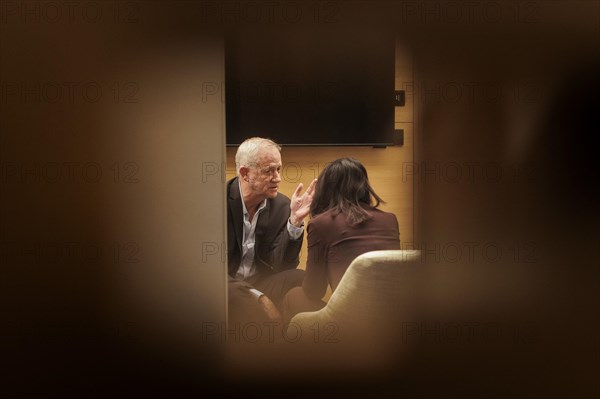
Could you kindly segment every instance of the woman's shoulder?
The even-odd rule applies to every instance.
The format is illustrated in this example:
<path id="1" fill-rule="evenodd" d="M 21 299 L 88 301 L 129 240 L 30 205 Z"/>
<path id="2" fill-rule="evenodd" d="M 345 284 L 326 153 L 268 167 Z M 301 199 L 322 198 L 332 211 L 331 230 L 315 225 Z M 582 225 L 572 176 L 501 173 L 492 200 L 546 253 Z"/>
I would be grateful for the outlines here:
<path id="1" fill-rule="evenodd" d="M 309 223 L 316 226 L 326 225 L 331 223 L 335 220 L 337 215 L 332 211 L 334 210 L 328 210 L 316 216 L 315 216 L 311 219 Z"/>
<path id="2" fill-rule="evenodd" d="M 398 223 L 396 215 L 393 213 L 384 211 L 377 208 L 372 208 L 368 211 L 372 221 L 379 223 L 388 223 L 397 226 Z"/>
<path id="3" fill-rule="evenodd" d="M 395 214 L 390 212 L 384 211 L 378 208 L 372 207 L 365 208 L 369 214 L 374 217 L 395 219 L 396 218 Z"/>
<path id="4" fill-rule="evenodd" d="M 326 225 L 334 223 L 343 223 L 347 217 L 342 213 L 334 212 L 333 210 L 329 210 L 312 218 L 310 221 L 311 224 L 320 225 Z M 381 220 L 396 220 L 396 217 L 394 213 L 384 211 L 374 207 L 364 207 L 370 217 Z"/>

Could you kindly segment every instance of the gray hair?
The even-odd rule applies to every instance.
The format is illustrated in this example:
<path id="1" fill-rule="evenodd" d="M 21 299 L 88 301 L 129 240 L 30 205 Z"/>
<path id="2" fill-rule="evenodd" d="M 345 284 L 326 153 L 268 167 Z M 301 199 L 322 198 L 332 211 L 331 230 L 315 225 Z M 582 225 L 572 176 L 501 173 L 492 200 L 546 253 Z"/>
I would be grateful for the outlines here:
<path id="1" fill-rule="evenodd" d="M 236 170 L 236 174 L 239 175 L 239 171 L 242 166 L 254 166 L 259 162 L 259 150 L 270 147 L 275 147 L 279 151 L 281 151 L 281 146 L 269 139 L 258 137 L 252 137 L 242 142 L 238 148 L 235 156 Z"/>

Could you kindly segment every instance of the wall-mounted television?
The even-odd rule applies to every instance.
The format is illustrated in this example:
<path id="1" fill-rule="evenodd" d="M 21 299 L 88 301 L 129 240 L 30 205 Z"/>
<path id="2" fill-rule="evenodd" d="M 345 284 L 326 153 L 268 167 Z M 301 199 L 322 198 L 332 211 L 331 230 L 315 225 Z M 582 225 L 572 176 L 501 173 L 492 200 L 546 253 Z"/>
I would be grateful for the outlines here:
<path id="1" fill-rule="evenodd" d="M 258 27 L 244 29 L 227 35 L 225 51 L 226 95 L 226 124 L 227 144 L 234 147 L 250 136 L 269 137 L 283 145 L 393 145 L 394 123 L 394 58 L 395 45 L 393 32 L 374 29 L 341 28 L 336 26 L 307 27 L 288 27 L 281 29 Z"/>

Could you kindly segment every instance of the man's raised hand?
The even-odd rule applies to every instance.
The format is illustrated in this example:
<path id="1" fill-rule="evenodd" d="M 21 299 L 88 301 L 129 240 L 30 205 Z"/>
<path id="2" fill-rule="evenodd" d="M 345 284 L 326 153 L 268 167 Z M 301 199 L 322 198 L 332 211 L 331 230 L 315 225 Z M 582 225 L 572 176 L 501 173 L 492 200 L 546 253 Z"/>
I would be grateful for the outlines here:
<path id="1" fill-rule="evenodd" d="M 290 207 L 291 213 L 290 218 L 290 222 L 296 226 L 300 226 L 305 218 L 309 213 L 315 190 L 317 179 L 314 179 L 311 183 L 308 188 L 304 194 L 300 195 L 304 186 L 301 182 L 296 189 L 292 196 L 291 201 Z"/>

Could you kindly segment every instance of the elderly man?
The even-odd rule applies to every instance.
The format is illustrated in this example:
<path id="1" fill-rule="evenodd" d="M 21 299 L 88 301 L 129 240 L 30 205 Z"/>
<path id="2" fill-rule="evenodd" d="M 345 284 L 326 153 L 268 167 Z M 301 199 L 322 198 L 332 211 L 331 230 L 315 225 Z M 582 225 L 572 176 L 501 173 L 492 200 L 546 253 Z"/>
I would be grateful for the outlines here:
<path id="1" fill-rule="evenodd" d="M 304 219 L 308 214 L 313 195 L 316 179 L 312 181 L 305 193 L 301 195 L 303 187 L 302 182 L 298 185 L 291 199 L 278 192 L 281 176 L 281 147 L 269 139 L 255 137 L 245 140 L 239 147 L 235 157 L 237 177 L 227 182 L 228 206 L 228 240 L 229 314 L 230 322 L 259 321 L 268 321 L 279 320 L 278 307 L 287 291 L 302 284 L 304 272 L 296 268 L 299 262 L 299 254 L 303 239 Z"/>

